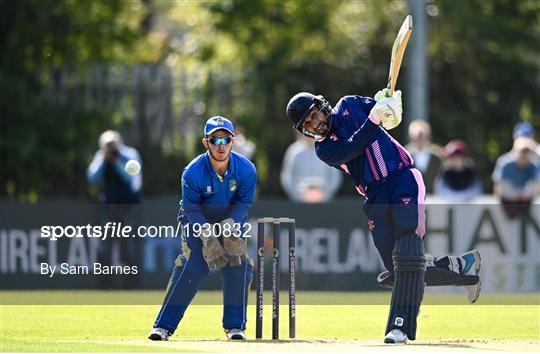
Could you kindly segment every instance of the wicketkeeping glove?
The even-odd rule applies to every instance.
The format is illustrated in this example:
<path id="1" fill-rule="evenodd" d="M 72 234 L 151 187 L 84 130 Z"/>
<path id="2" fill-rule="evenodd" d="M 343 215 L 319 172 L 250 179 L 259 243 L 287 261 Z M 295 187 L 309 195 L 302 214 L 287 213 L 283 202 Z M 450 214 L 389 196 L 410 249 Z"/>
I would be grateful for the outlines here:
<path id="1" fill-rule="evenodd" d="M 237 235 L 236 236 L 232 233 L 226 237 L 224 233 L 223 239 L 224 249 L 226 253 L 229 258 L 228 266 L 234 267 L 238 267 L 243 263 L 241 262 L 247 258 L 247 249 L 246 242 L 242 238 Z M 234 220 L 229 218 L 224 220 L 220 223 L 222 226 L 222 230 L 225 230 L 225 225 L 228 224 L 229 225 L 228 230 L 234 230 Z"/>
<path id="2" fill-rule="evenodd" d="M 229 263 L 228 261 L 229 266 L 234 267 L 238 267 L 243 263 L 241 262 L 247 258 L 247 249 L 246 242 L 242 238 L 234 236 L 229 236 L 231 237 L 224 238 L 224 248 L 226 253 L 229 258 Z"/>
<path id="3" fill-rule="evenodd" d="M 386 89 L 378 92 L 375 98 L 380 98 L 370 112 L 370 118 L 372 121 L 379 122 L 387 131 L 396 127 L 402 122 L 402 108 L 401 91 L 395 91 L 392 97 L 384 97 L 387 93 Z"/>
<path id="4" fill-rule="evenodd" d="M 209 237 L 200 236 L 203 243 L 203 256 L 208 265 L 209 269 L 221 269 L 225 267 L 229 262 L 229 258 L 227 255 L 218 238 L 213 235 Z"/>

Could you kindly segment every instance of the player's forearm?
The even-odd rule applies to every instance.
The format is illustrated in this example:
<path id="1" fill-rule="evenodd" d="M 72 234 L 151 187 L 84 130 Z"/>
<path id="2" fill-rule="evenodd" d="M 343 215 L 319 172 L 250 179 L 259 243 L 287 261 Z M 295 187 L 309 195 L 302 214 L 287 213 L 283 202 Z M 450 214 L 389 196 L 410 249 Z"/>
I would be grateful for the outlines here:
<path id="1" fill-rule="evenodd" d="M 208 220 L 202 213 L 199 205 L 185 205 L 184 208 L 184 213 L 187 219 L 190 224 L 197 224 L 201 225 L 205 224 L 209 222 Z"/>
<path id="2" fill-rule="evenodd" d="M 239 204 L 235 204 L 231 205 L 231 209 L 230 216 L 234 221 L 236 223 L 243 223 L 247 217 L 248 211 L 251 205 L 252 204 L 242 203 L 237 203 Z"/>

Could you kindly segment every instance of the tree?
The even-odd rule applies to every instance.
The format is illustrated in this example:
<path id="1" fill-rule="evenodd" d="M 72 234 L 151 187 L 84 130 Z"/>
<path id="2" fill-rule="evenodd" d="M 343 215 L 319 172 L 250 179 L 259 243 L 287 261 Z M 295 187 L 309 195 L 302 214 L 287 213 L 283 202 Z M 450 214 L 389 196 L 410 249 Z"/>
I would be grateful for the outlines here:
<path id="1" fill-rule="evenodd" d="M 464 1 L 458 2 L 446 0 L 433 2 L 431 10 L 429 51 L 430 63 L 430 101 L 431 121 L 436 139 L 443 144 L 454 138 L 461 138 L 471 145 L 478 166 L 484 178 L 485 185 L 491 185 L 490 177 L 494 162 L 499 155 L 511 148 L 512 126 L 520 120 L 528 120 L 540 129 L 540 80 L 540 3 L 536 1 L 513 1 L 509 0 L 487 1 Z"/>
<path id="2" fill-rule="evenodd" d="M 104 117 L 96 110 L 87 111 L 74 102 L 56 103 L 47 99 L 46 85 L 55 79 L 55 74 L 61 68 L 84 63 L 126 61 L 136 57 L 127 52 L 141 36 L 139 32 L 139 21 L 145 10 L 139 2 L 103 1 L 35 0 L 15 1 L 1 0 L 0 5 L 0 44 L 4 52 L 0 64 L 0 109 L 3 113 L 0 146 L 1 167 L 0 176 L 0 195 L 23 201 L 28 200 L 35 201 L 41 192 L 53 194 L 61 189 L 76 193 L 81 191 L 81 178 L 86 164 L 85 147 L 94 145 L 98 130 L 102 127 Z M 45 183 L 47 178 L 57 183 Z M 72 178 L 77 174 L 81 177 Z"/>

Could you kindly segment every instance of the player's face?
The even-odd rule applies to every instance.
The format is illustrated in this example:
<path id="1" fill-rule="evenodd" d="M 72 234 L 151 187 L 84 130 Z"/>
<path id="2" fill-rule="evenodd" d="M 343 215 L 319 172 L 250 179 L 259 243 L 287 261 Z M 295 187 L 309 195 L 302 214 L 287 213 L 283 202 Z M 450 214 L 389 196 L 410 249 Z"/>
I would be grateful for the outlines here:
<path id="1" fill-rule="evenodd" d="M 328 133 L 329 127 L 328 120 L 325 114 L 324 114 L 316 107 L 309 112 L 302 125 L 304 129 L 308 132 L 317 136 L 324 136 Z"/>
<path id="2" fill-rule="evenodd" d="M 203 138 L 203 144 L 208 150 L 210 154 L 213 159 L 219 162 L 226 161 L 229 157 L 232 149 L 233 141 L 233 136 L 228 132 L 223 130 L 219 130 L 211 134 L 207 137 Z"/>

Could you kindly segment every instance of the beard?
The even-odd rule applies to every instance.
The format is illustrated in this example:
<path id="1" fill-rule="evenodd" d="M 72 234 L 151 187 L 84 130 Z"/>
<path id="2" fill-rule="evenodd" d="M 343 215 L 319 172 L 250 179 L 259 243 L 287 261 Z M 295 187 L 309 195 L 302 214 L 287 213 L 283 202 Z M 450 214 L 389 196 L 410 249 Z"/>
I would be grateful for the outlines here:
<path id="1" fill-rule="evenodd" d="M 221 153 L 208 149 L 210 155 L 212 159 L 218 162 L 222 162 L 226 161 L 229 157 L 231 152 L 231 150 Z"/>
<path id="2" fill-rule="evenodd" d="M 317 126 L 316 130 L 316 134 L 319 135 L 324 136 L 328 133 L 329 127 L 327 123 L 326 122 L 322 122 Z"/>

